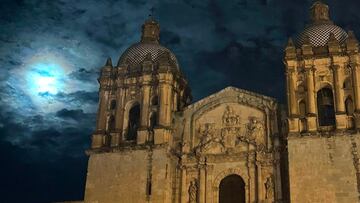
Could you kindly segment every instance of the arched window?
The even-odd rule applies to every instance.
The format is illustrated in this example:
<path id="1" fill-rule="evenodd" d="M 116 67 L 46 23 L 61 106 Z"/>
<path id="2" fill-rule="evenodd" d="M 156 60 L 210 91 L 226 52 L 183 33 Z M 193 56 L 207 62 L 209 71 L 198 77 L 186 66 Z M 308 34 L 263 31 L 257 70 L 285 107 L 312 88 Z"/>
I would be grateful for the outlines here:
<path id="1" fill-rule="evenodd" d="M 343 88 L 347 90 L 352 88 L 351 80 L 352 79 L 349 78 L 345 79 L 343 86 Z"/>
<path id="2" fill-rule="evenodd" d="M 157 113 L 155 112 L 153 112 L 150 117 L 150 125 L 149 126 L 150 130 L 153 130 L 154 128 L 157 124 Z"/>
<path id="3" fill-rule="evenodd" d="M 115 129 L 115 119 L 113 115 L 112 114 L 109 118 L 108 123 L 108 130 L 111 131 Z"/>
<path id="4" fill-rule="evenodd" d="M 334 107 L 333 94 L 331 89 L 326 87 L 324 88 L 323 88 L 317 92 L 317 99 L 318 115 L 319 125 L 322 126 L 328 126 L 335 125 L 335 114 Z"/>
<path id="5" fill-rule="evenodd" d="M 140 121 L 140 106 L 139 104 L 135 104 L 129 111 L 129 120 L 128 125 L 127 140 L 136 140 L 137 136 L 137 131 L 139 127 Z"/>
<path id="6" fill-rule="evenodd" d="M 354 108 L 352 99 L 349 97 L 345 100 L 345 102 L 346 112 L 348 116 L 349 116 L 353 115 L 354 111 Z"/>
<path id="7" fill-rule="evenodd" d="M 116 100 L 112 100 L 110 105 L 110 109 L 113 110 L 116 108 Z"/>
<path id="8" fill-rule="evenodd" d="M 155 97 L 152 97 L 151 101 L 151 105 L 155 106 L 158 105 L 159 101 L 158 100 L 158 96 L 153 96 Z"/>
<path id="9" fill-rule="evenodd" d="M 306 115 L 306 104 L 304 100 L 301 100 L 299 103 L 299 113 L 301 117 L 305 117 Z"/>

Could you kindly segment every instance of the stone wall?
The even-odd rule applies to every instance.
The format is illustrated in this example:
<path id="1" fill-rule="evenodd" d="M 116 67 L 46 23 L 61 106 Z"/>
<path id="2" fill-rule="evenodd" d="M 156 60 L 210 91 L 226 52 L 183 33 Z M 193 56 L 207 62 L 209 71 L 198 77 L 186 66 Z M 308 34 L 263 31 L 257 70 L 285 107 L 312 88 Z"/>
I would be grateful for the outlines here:
<path id="1" fill-rule="evenodd" d="M 358 147 L 360 143 L 360 135 L 340 135 L 328 137 L 290 137 L 288 141 L 289 174 L 291 203 L 343 203 L 358 202 L 357 180 L 356 176 L 357 170 L 355 166 L 359 163 L 357 155 L 360 152 Z"/>
<path id="2" fill-rule="evenodd" d="M 150 162 L 149 149 L 137 150 L 131 150 L 114 153 L 91 154 L 89 159 L 87 179 L 85 193 L 85 203 L 101 203 L 124 202 L 141 203 L 146 202 L 148 198 L 153 202 L 171 202 L 169 199 L 171 195 L 168 195 L 170 187 L 169 159 L 168 159 L 164 149 L 160 148 L 161 149 L 153 149 Z M 146 194 L 147 188 L 147 181 L 150 167 L 151 168 L 152 180 L 152 191 L 150 196 Z"/>

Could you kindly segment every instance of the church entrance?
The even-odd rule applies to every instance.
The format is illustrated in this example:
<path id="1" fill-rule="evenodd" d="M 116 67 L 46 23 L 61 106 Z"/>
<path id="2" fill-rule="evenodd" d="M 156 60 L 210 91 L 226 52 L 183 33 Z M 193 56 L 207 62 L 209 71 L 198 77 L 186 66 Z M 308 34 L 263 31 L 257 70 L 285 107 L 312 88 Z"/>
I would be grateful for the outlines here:
<path id="1" fill-rule="evenodd" d="M 233 174 L 226 177 L 220 182 L 219 191 L 219 203 L 245 203 L 245 183 L 241 177 L 237 175 Z"/>

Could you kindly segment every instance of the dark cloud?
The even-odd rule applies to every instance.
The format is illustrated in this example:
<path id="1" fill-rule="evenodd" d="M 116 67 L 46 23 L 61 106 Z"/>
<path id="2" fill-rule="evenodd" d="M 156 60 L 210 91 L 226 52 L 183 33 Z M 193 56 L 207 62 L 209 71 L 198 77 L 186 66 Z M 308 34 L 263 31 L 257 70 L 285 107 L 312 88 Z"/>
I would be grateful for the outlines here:
<path id="1" fill-rule="evenodd" d="M 90 70 L 83 68 L 81 68 L 76 70 L 71 73 L 70 74 L 70 78 L 86 82 L 89 82 L 94 83 L 98 77 L 99 75 L 99 68 L 97 69 L 90 69 Z"/>
<path id="2" fill-rule="evenodd" d="M 85 118 L 88 114 L 85 114 L 82 109 L 71 110 L 65 109 L 63 109 L 61 110 L 57 112 L 56 111 L 56 116 L 60 117 L 61 118 L 66 118 L 64 119 L 70 118 L 78 121 Z"/>

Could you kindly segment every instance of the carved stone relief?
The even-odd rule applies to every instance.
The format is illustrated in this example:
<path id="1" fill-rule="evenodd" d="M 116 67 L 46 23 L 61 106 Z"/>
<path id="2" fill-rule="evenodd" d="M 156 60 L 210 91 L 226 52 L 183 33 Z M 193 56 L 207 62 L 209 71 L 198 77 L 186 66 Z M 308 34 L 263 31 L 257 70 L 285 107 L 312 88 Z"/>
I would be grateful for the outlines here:
<path id="1" fill-rule="evenodd" d="M 196 203 L 198 198 L 197 199 L 198 193 L 198 185 L 196 179 L 193 179 L 190 183 L 189 190 L 188 188 L 189 199 L 189 203 Z"/>
<path id="2" fill-rule="evenodd" d="M 265 144 L 265 129 L 262 112 L 251 112 L 250 108 L 244 109 L 245 113 L 241 113 L 240 108 L 235 109 L 236 105 L 227 105 L 214 110 L 214 112 L 204 116 L 203 122 L 198 122 L 196 126 L 196 137 L 198 141 L 194 149 L 196 153 L 215 154 L 219 154 L 228 152 L 239 151 L 243 143 L 249 143 L 260 149 L 264 148 Z M 219 109 L 223 109 L 222 114 Z"/>
<path id="3" fill-rule="evenodd" d="M 268 200 L 272 200 L 274 197 L 274 184 L 272 176 L 270 176 L 266 179 L 265 186 L 266 191 L 265 196 L 266 194 L 265 198 Z"/>

